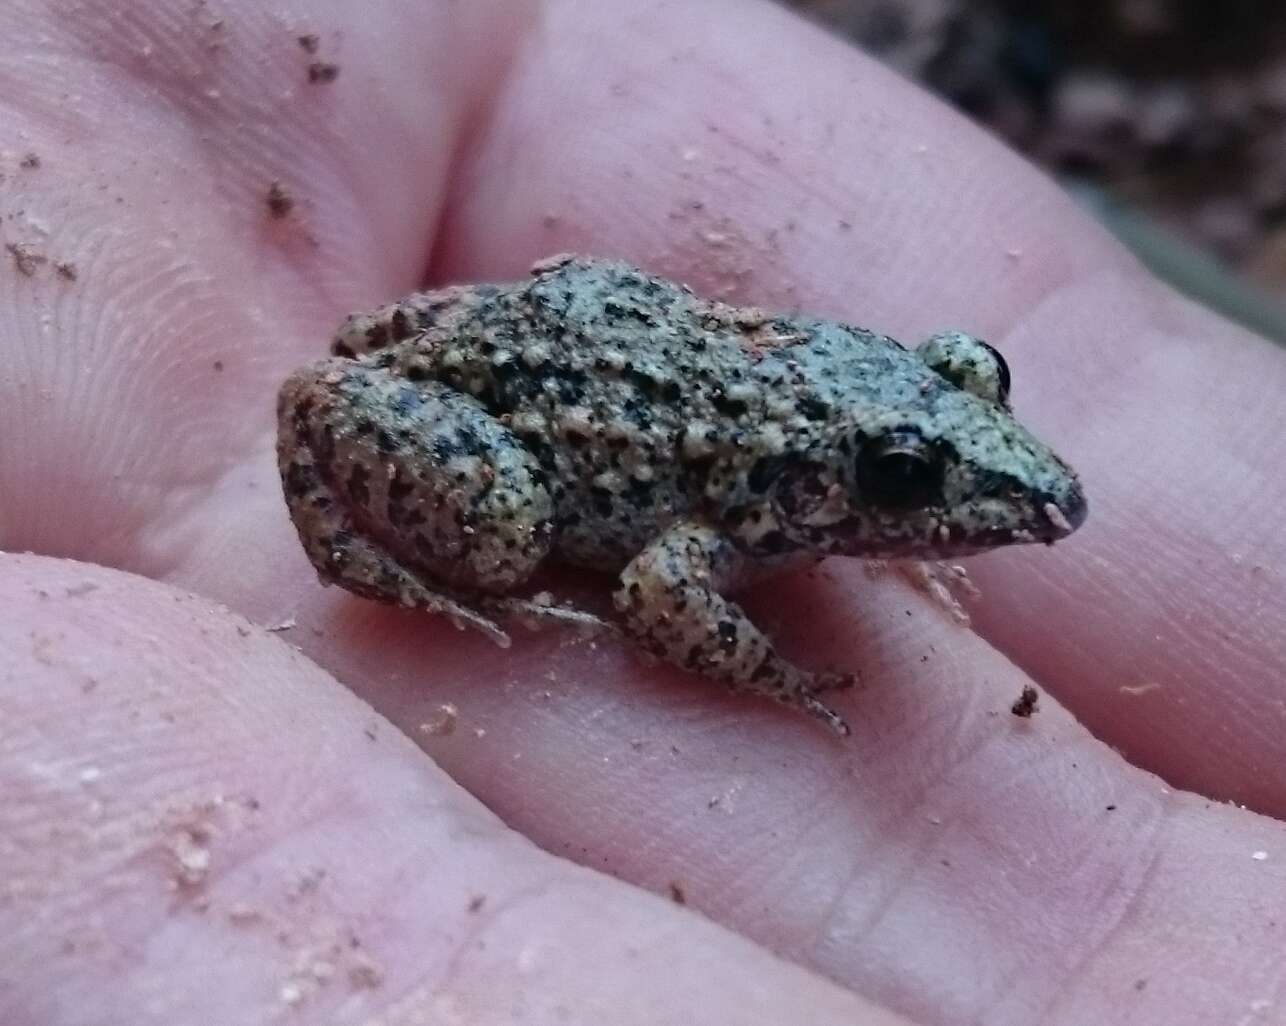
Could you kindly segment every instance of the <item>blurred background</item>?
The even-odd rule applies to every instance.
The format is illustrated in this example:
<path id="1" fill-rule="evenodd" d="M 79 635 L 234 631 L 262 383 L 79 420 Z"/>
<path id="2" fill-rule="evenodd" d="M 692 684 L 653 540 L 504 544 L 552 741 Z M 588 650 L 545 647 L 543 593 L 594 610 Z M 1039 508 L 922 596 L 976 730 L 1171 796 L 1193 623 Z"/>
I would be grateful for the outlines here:
<path id="1" fill-rule="evenodd" d="M 788 5 L 843 34 L 1000 135 L 1051 172 L 1162 276 L 1207 303 L 1280 341 L 1286 340 L 1286 3 L 1281 0 L 1034 0 L 785 0 Z"/>

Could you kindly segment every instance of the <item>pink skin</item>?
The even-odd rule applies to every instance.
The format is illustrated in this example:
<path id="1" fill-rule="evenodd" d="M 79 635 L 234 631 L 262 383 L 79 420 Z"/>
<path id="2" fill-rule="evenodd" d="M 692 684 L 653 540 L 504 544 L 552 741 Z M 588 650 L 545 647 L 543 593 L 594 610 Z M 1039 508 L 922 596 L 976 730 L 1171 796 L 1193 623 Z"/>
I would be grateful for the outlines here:
<path id="1" fill-rule="evenodd" d="M 291 1021 L 687 1022 L 946 1023 L 1253 1022 L 1286 1015 L 1281 936 L 1285 925 L 1286 782 L 1286 533 L 1283 529 L 1286 358 L 1158 286 L 1032 169 L 939 105 L 836 41 L 751 0 L 619 4 L 590 0 L 303 5 L 15 1 L 0 7 L 0 95 L 7 140 L 0 156 L 0 234 L 77 267 L 77 281 L 0 267 L 0 547 L 83 559 L 0 556 L 0 933 L 0 1022 L 26 1024 L 262 1021 L 292 1002 Z M 756 618 L 807 665 L 863 668 L 865 688 L 836 700 L 855 731 L 842 743 L 808 720 L 641 663 L 611 644 L 521 634 L 508 654 L 439 623 L 320 589 L 287 521 L 272 460 L 272 393 L 286 371 L 318 355 L 339 317 L 429 281 L 515 276 L 532 258 L 568 248 L 626 258 L 730 298 L 845 317 L 913 342 L 946 325 L 980 332 L 1011 360 L 1018 415 L 1082 471 L 1093 510 L 1087 527 L 1059 548 L 1014 550 L 973 560 L 980 637 L 952 625 L 916 591 L 841 561 L 750 598 Z M 1034 719 L 1017 721 L 1007 708 L 1031 680 L 1045 693 Z M 288 218 L 269 219 L 264 198 L 274 179 L 296 200 Z M 450 736 L 422 730 L 448 701 L 459 711 Z M 308 84 L 311 59 L 339 62 L 336 82 Z M 240 618 L 298 626 L 269 637 Z M 294 37 L 320 34 L 316 59 Z M 686 897 L 684 910 L 639 888 Z"/>

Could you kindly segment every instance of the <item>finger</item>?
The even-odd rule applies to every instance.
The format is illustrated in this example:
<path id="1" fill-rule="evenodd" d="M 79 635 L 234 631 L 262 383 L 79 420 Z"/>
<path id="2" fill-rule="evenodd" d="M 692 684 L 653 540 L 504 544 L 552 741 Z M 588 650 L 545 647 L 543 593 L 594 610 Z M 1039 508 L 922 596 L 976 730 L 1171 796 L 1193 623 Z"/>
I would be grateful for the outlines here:
<path id="1" fill-rule="evenodd" d="M 279 526 L 256 566 L 281 565 L 271 554 L 290 540 L 271 458 L 275 388 L 291 369 L 317 354 L 342 313 L 413 287 L 424 262 L 458 134 L 527 19 L 514 4 L 417 4 L 412 19 L 385 4 L 365 10 L 319 3 L 292 17 L 238 0 L 214 10 L 155 0 L 129 6 L 83 2 L 72 19 L 58 3 L 25 0 L 0 7 L 0 108 L 21 149 L 6 150 L 0 161 L 6 191 L 0 288 L 7 314 L 0 321 L 0 357 L 16 372 L 1 379 L 0 544 L 71 554 L 157 576 L 191 565 L 193 576 L 212 570 L 228 595 L 228 548 L 238 549 L 268 521 Z M 273 590 L 247 565 L 245 596 Z M 472 70 L 446 86 L 439 80 L 447 67 Z M 321 63 L 339 76 L 312 80 L 309 68 Z M 386 98 L 371 117 L 372 94 Z"/>
<path id="2" fill-rule="evenodd" d="M 1286 477 L 1277 472 L 1286 420 L 1286 357 L 1155 285 L 1043 177 L 955 115 L 880 67 L 771 8 L 719 2 L 648 7 L 633 14 L 570 0 L 550 6 L 539 45 L 525 49 L 455 185 L 433 271 L 448 280 L 517 275 L 531 254 L 564 248 L 625 256 L 719 295 L 771 306 L 802 307 L 891 331 L 910 344 L 945 326 L 962 326 L 992 337 L 1013 362 L 1018 415 L 1082 470 L 1093 513 L 1080 535 L 1054 550 L 998 553 L 972 562 L 984 595 L 977 620 L 984 634 L 1052 689 L 1096 734 L 1176 784 L 1280 813 L 1286 809 L 1286 576 L 1286 533 L 1276 528 Z"/>
<path id="3" fill-rule="evenodd" d="M 647 672 L 603 645 L 551 635 L 519 636 L 507 654 L 465 636 L 426 659 L 400 623 L 351 605 L 322 619 L 340 679 L 379 679 L 369 687 L 393 721 L 421 740 L 454 778 L 541 846 L 665 894 L 670 893 L 780 953 L 920 1021 L 1109 1022 L 1125 1007 L 1140 1021 L 1195 1023 L 1236 1018 L 1272 996 L 1278 946 L 1266 941 L 1284 913 L 1279 887 L 1286 833 L 1281 824 L 1173 791 L 1094 740 L 1047 696 L 1027 721 L 1009 711 L 1028 678 L 974 636 L 900 586 L 853 580 L 828 570 L 759 595 L 751 613 L 811 665 L 841 639 L 867 683 L 832 698 L 853 728 L 852 738 L 839 742 L 813 722 L 675 673 Z M 785 635 L 779 628 L 787 618 L 808 626 Z M 1219 953 L 1239 950 L 1235 966 Z"/>
<path id="4" fill-rule="evenodd" d="M 11 654 L 0 709 L 6 727 L 0 755 L 0 919 L 7 941 L 0 977 L 0 1017 L 5 1023 L 258 1022 L 288 1013 L 299 1022 L 554 1022 L 682 1023 L 697 1009 L 708 1022 L 895 1023 L 899 1020 L 685 911 L 533 849 L 462 792 L 384 721 L 280 641 L 204 600 L 83 564 L 0 556 L 0 644 Z"/>

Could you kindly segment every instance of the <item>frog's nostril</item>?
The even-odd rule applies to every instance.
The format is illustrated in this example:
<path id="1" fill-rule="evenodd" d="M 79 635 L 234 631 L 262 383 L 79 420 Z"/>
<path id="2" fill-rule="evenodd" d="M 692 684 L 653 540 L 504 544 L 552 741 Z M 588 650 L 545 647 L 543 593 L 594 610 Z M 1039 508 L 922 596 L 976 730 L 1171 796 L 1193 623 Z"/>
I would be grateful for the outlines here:
<path id="1" fill-rule="evenodd" d="M 1075 482 L 1069 490 L 1065 503 L 1069 508 L 1064 508 L 1064 514 L 1072 524 L 1074 528 L 1081 526 L 1088 517 L 1088 502 L 1083 489 L 1079 482 Z"/>

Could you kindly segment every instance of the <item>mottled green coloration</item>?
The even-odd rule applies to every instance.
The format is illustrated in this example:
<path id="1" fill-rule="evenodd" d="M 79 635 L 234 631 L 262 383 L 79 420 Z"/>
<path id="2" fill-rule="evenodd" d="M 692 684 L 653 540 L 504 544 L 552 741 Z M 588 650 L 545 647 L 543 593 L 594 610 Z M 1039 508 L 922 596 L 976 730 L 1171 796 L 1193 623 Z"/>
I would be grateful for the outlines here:
<path id="1" fill-rule="evenodd" d="M 917 352 L 864 330 L 810 318 L 777 316 L 700 300 L 686 289 L 617 263 L 559 257 L 536 266 L 530 280 L 506 286 L 461 286 L 424 293 L 347 322 L 334 343 L 334 357 L 293 374 L 280 393 L 279 457 L 288 503 L 306 549 L 322 577 L 365 596 L 442 611 L 504 639 L 489 614 L 591 622 L 589 615 L 512 597 L 546 557 L 622 575 L 615 599 L 626 633 L 670 662 L 804 708 L 845 732 L 843 721 L 816 698 L 817 691 L 848 679 L 808 673 L 788 664 L 724 594 L 756 574 L 832 554 L 883 558 L 956 556 L 1015 542 L 1056 540 L 1080 525 L 1087 507 L 1074 473 L 1009 415 L 1007 371 L 995 350 L 960 332 L 938 335 Z"/>

